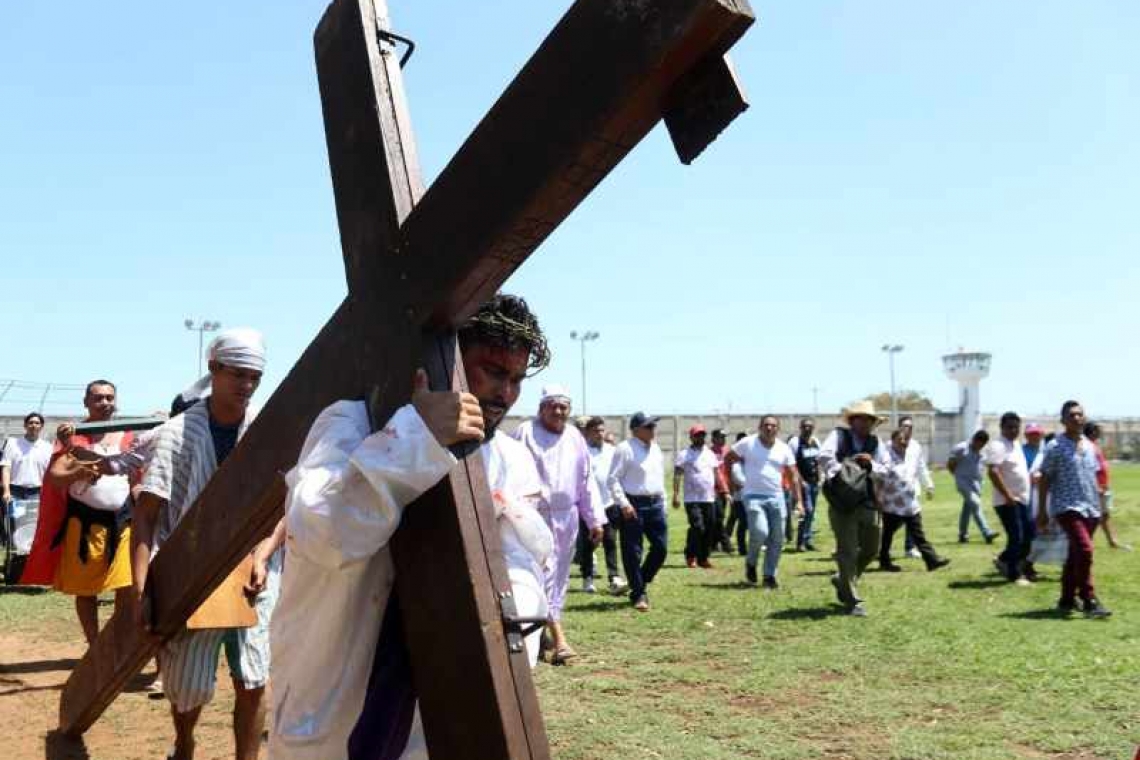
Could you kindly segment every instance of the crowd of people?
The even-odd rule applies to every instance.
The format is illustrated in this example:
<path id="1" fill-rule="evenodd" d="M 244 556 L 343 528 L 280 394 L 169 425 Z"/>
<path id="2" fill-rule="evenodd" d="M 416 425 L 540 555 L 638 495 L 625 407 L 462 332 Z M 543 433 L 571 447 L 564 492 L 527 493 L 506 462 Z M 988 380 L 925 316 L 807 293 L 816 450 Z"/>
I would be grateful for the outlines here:
<path id="1" fill-rule="evenodd" d="M 641 612 L 651 611 L 650 590 L 668 555 L 667 464 L 655 437 L 659 418 L 638 411 L 628 420 L 629 438 L 617 442 L 600 417 L 574 419 L 571 395 L 563 386 L 545 385 L 535 415 L 509 435 L 500 428 L 526 377 L 548 365 L 550 356 L 538 320 L 521 297 L 497 294 L 457 334 L 469 391 L 431 391 L 424 371 L 417 372 L 411 397 L 388 420 L 375 420 L 366 401 L 339 400 L 318 415 L 289 474 L 284 519 L 252 552 L 243 582 L 256 610 L 255 624 L 229 628 L 185 629 L 166 642 L 157 661 L 173 718 L 173 760 L 193 758 L 195 727 L 213 693 L 221 652 L 225 652 L 235 687 L 234 733 L 238 760 L 255 759 L 266 719 L 266 684 L 273 682 L 270 758 L 374 758 L 376 746 L 394 748 L 389 757 L 427 757 L 393 584 L 396 571 L 388 545 L 404 511 L 455 466 L 454 443 L 479 442 L 518 615 L 546 619 L 543 634 L 527 637 L 527 659 L 562 664 L 576 657 L 563 618 L 572 565 L 577 559 L 586 592 L 596 592 L 601 581 L 594 548 L 603 548 L 607 588 Z M 49 585 L 74 597 L 82 633 L 90 643 L 98 634 L 96 595 L 114 591 L 117 606 L 144 628 L 148 566 L 254 421 L 252 402 L 266 364 L 265 342 L 253 329 L 220 332 L 208 348 L 208 374 L 176 397 L 168 422 L 144 433 L 80 433 L 72 423 L 59 426 L 55 449 L 41 439 L 43 416 L 28 414 L 24 436 L 5 443 L 1 467 L 4 499 L 40 497 L 40 524 L 22 582 Z M 869 614 L 859 582 L 874 559 L 883 572 L 901 571 L 891 554 L 895 535 L 904 531 L 907 552 L 935 572 L 951 561 L 928 542 L 921 505 L 935 487 L 909 417 L 881 438 L 875 430 L 884 421 L 868 401 L 844 409 L 844 424 L 819 438 L 809 418 L 785 441 L 777 416 L 761 416 L 756 432 L 736 433 L 694 425 L 673 461 L 671 503 L 688 517 L 684 556 L 689 568 L 709 569 L 718 551 L 742 557 L 745 583 L 773 590 L 780 588 L 780 561 L 785 548 L 817 552 L 820 496 L 827 504 L 836 568 L 830 580 L 841 608 L 855 618 Z M 954 448 L 948 464 L 963 500 L 958 539 L 966 543 L 971 519 L 988 543 L 997 540 L 981 506 L 982 480 L 988 476 L 1007 543 L 994 565 L 1012 584 L 1036 583 L 1034 537 L 1057 526 L 1068 539 L 1058 610 L 1107 618 L 1092 581 L 1093 535 L 1102 523 L 1113 546 L 1108 466 L 1079 404 L 1069 400 L 1061 409 L 1062 432 L 1046 442 L 1041 429 L 1029 425 L 1021 443 L 1021 418 L 1007 412 L 993 442 L 983 430 Z M 100 378 L 85 388 L 86 423 L 110 420 L 119 402 L 114 383 Z"/>

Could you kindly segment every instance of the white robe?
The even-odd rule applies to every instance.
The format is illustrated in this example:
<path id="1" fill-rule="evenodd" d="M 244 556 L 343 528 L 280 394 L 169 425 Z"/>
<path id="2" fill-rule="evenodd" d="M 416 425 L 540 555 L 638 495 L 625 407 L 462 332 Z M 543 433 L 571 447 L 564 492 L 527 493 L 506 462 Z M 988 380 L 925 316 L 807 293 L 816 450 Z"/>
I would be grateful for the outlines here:
<path id="1" fill-rule="evenodd" d="M 313 424 L 296 467 L 285 477 L 290 488 L 286 506 L 286 558 L 279 599 L 271 627 L 273 716 L 270 756 L 273 760 L 343 760 L 347 754 L 347 741 L 362 709 L 383 616 L 394 581 L 394 569 L 388 542 L 398 526 L 404 508 L 446 475 L 458 460 L 439 444 L 410 404 L 400 409 L 382 430 L 370 434 L 364 402 L 340 401 L 327 408 Z M 532 503 L 540 488 L 534 463 L 523 445 L 498 432 L 481 447 L 491 489 L 506 498 L 496 499 L 502 540 L 515 599 L 521 615 L 541 617 L 546 615 L 542 570 L 553 539 Z M 403 759 L 428 758 L 418 712 Z M 537 656 L 537 635 L 527 639 L 532 666 Z"/>

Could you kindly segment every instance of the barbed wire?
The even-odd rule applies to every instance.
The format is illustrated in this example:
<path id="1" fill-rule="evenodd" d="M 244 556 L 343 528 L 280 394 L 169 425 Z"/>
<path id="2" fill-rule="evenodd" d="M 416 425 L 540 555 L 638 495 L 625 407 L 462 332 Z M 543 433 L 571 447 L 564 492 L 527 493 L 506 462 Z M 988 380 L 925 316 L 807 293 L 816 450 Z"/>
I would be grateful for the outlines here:
<path id="1" fill-rule="evenodd" d="M 0 415 L 23 415 L 34 411 L 47 415 L 71 415 L 82 409 L 81 397 L 86 385 L 81 383 L 71 383 L 34 381 L 0 378 Z"/>

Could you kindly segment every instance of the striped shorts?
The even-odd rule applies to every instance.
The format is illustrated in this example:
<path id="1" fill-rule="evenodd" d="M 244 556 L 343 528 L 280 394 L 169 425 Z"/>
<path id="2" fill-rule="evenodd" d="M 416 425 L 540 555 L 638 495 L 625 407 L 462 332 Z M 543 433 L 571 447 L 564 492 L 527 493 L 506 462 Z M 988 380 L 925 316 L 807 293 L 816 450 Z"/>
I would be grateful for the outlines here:
<path id="1" fill-rule="evenodd" d="M 280 582 L 280 570 L 270 569 L 265 590 L 256 599 L 257 623 L 252 628 L 184 630 L 166 643 L 159 659 L 164 691 L 176 712 L 183 713 L 199 708 L 211 701 L 215 688 L 220 652 L 224 648 L 228 665 L 235 683 L 246 689 L 263 688 L 269 680 L 270 660 L 269 627 L 271 614 L 277 600 Z"/>

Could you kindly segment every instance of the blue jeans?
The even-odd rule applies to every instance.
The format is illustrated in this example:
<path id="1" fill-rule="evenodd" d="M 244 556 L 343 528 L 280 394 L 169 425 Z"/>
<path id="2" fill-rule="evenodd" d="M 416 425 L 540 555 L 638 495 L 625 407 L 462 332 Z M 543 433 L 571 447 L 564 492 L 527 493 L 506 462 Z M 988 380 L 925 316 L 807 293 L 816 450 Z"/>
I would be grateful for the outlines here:
<path id="1" fill-rule="evenodd" d="M 667 520 L 663 496 L 646 497 L 628 496 L 629 500 L 635 511 L 635 516 L 631 519 L 623 518 L 619 526 L 623 564 L 629 586 L 630 600 L 635 602 L 645 593 L 647 584 L 651 583 L 663 564 L 667 554 Z M 649 550 L 642 564 L 643 538 L 649 542 Z"/>
<path id="2" fill-rule="evenodd" d="M 761 546 L 766 548 L 762 575 L 766 577 L 775 577 L 784 541 L 784 522 L 786 515 L 786 507 L 782 493 L 772 496 L 746 494 L 743 499 L 748 519 L 749 536 L 747 562 L 749 566 L 755 567 L 758 563 Z"/>
<path id="3" fill-rule="evenodd" d="M 968 535 L 969 523 L 971 518 L 975 521 L 984 538 L 988 538 L 993 534 L 987 523 L 982 506 L 980 493 L 958 491 L 963 498 L 963 505 L 961 509 L 959 520 L 959 539 L 965 539 Z"/>
<path id="4" fill-rule="evenodd" d="M 1007 537 L 1006 549 L 997 558 L 1006 565 L 1008 580 L 1015 580 L 1020 576 L 1031 547 L 1032 542 L 1036 535 L 1036 526 L 1031 509 L 1027 504 L 1014 503 L 995 506 L 995 510 L 1000 518 Z"/>
<path id="5" fill-rule="evenodd" d="M 816 504 L 818 499 L 819 485 L 804 482 L 801 493 L 801 500 L 803 515 L 799 521 L 796 542 L 798 549 L 802 549 L 813 544 L 814 533 L 813 528 Z"/>

